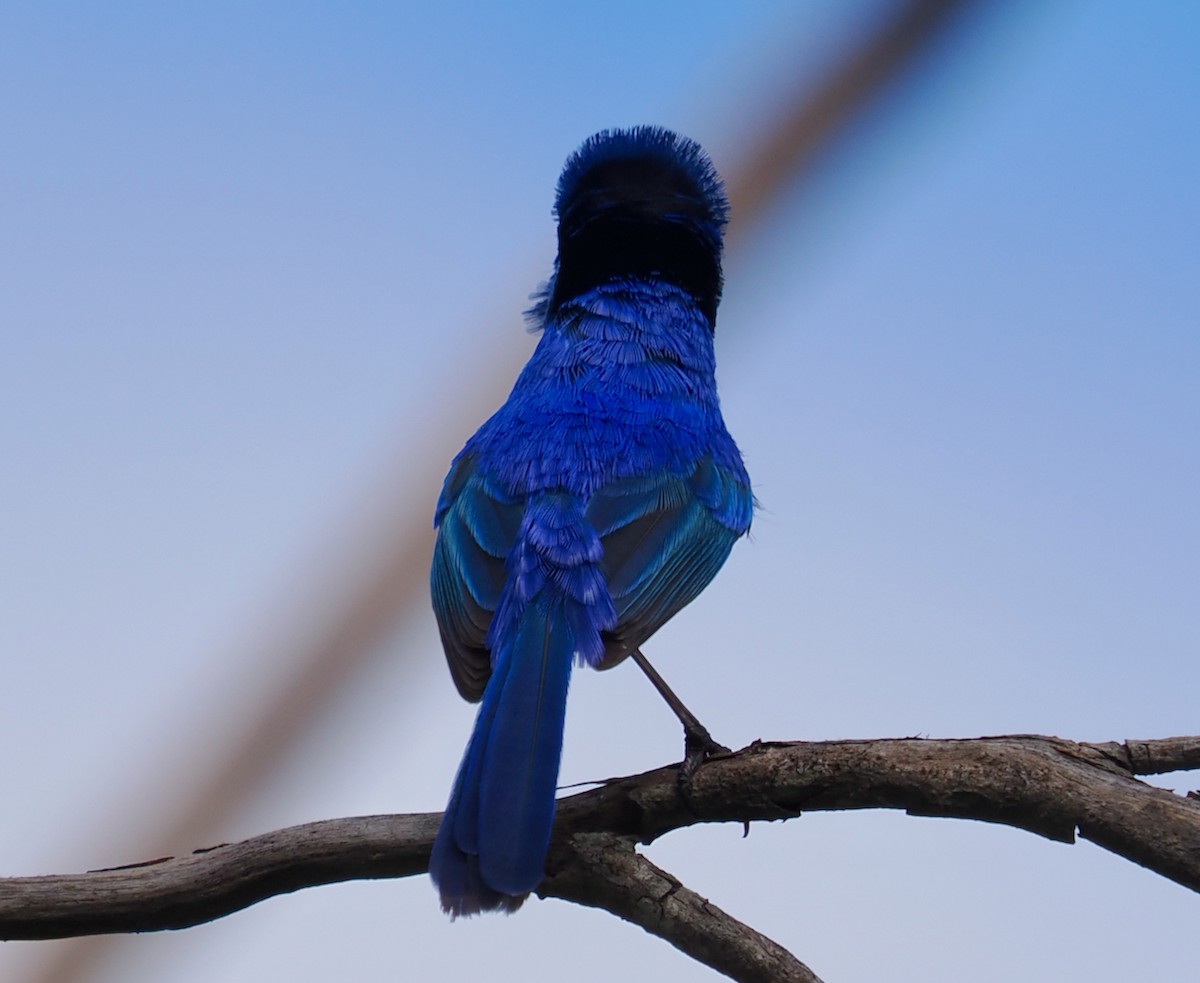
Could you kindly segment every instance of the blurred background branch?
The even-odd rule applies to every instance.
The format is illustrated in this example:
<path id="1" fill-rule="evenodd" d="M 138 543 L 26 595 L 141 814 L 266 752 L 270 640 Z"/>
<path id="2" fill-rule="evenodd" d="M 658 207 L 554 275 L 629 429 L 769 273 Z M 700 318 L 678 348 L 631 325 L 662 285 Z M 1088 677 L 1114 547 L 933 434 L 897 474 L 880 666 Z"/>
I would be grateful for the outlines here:
<path id="1" fill-rule="evenodd" d="M 286 670 L 264 704 L 253 708 L 225 743 L 224 756 L 197 773 L 191 792 L 175 806 L 173 821 L 127 848 L 140 855 L 154 855 L 208 842 L 220 824 L 251 794 L 291 748 L 323 706 L 376 656 L 405 613 L 426 602 L 429 557 L 433 541 L 428 513 L 404 513 L 386 505 L 366 524 L 366 532 L 352 531 L 345 540 L 380 544 L 365 569 L 350 562 L 343 574 L 352 586 L 343 592 L 344 600 L 311 635 L 311 642 L 288 657 Z M 953 18 L 980 0 L 902 0 L 849 45 L 822 80 L 768 97 L 780 106 L 777 122 L 747 152 L 738 169 L 726 176 L 734 217 L 729 251 L 734 252 L 782 190 L 795 187 L 862 112 L 933 50 Z M 448 404 L 449 419 L 440 420 L 442 436 L 429 442 L 434 451 L 404 470 L 405 478 L 442 476 L 465 424 L 484 419 L 495 406 L 494 393 L 501 392 L 518 370 L 522 359 L 507 346 L 493 359 L 483 360 L 488 377 L 460 387 L 460 392 L 486 394 L 486 398 Z M 62 945 L 30 983 L 84 983 L 114 939 L 85 939 Z M 293 626 L 289 626 L 244 658 L 247 665 L 275 661 L 283 640 L 297 637 Z M 302 586 L 298 597 L 317 596 L 320 586 Z M 401 500 L 398 495 L 371 497 L 376 501 Z M 307 610 L 303 602 L 289 606 L 298 613 Z M 210 744 L 206 736 L 193 742 L 201 748 Z"/>

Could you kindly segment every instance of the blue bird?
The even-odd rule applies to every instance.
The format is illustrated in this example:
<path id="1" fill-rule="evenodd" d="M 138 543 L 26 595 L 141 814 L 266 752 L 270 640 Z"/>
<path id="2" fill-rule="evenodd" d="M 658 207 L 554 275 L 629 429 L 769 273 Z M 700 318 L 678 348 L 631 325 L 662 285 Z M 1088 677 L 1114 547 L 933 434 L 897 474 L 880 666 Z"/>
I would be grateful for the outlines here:
<path id="1" fill-rule="evenodd" d="M 741 456 L 723 421 L 716 393 L 713 334 L 722 285 L 721 254 L 728 207 L 721 180 L 699 145 L 662 128 L 641 127 L 597 133 L 569 158 L 557 187 L 558 253 L 553 274 L 528 314 L 541 339 L 504 405 L 477 431 L 453 461 L 436 508 L 437 537 L 431 575 L 433 606 L 453 679 L 464 699 L 482 702 L 433 847 L 429 872 L 451 917 L 491 910 L 515 911 L 541 881 L 553 822 L 568 686 L 574 662 L 604 670 L 632 655 L 642 664 L 639 646 L 704 589 L 749 527 L 755 502 Z"/>

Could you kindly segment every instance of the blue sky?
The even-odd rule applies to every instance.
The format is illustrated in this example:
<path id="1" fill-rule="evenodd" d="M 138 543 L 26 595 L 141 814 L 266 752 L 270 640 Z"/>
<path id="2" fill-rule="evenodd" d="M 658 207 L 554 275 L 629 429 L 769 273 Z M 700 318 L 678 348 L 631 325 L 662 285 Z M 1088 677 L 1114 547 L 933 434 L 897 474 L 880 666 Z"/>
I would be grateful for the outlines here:
<path id="1" fill-rule="evenodd" d="M 519 315 L 553 259 L 552 191 L 563 159 L 589 133 L 611 125 L 662 122 L 700 140 L 729 174 L 785 81 L 816 72 L 875 4 L 443 5 L 7 4 L 0 13 L 0 456 L 0 648 L 6 669 L 0 868 L 14 874 L 77 870 L 141 858 L 127 816 L 169 811 L 194 765 L 286 671 L 287 640 L 272 661 L 245 663 L 264 638 L 298 637 L 339 594 L 339 571 L 370 546 L 353 538 L 386 497 L 398 515 L 428 522 L 441 475 L 415 462 L 445 462 L 504 392 L 531 343 Z M 1192 4 L 1061 3 L 989 7 L 828 156 L 816 181 L 784 199 L 731 260 L 717 335 L 725 417 L 745 453 L 763 511 L 711 589 L 654 640 L 652 658 L 722 740 L 1046 732 L 1089 741 L 1196 733 L 1200 615 L 1200 330 L 1200 13 Z M 828 980 L 1174 979 L 1191 959 L 1197 897 L 1086 843 L 1070 848 L 979 825 L 868 814 L 815 816 L 767 828 L 690 830 L 654 845 L 650 855 L 718 904 L 778 939 Z M 716 979 L 634 928 L 568 905 L 534 901 L 516 917 L 447 925 L 424 879 L 307 891 L 186 933 L 129 939 L 96 980 L 325 979 L 331 974 L 505 979 L 645 977 Z M 220 838 L 336 815 L 441 808 L 472 718 L 452 689 L 423 606 Z M 562 781 L 632 772 L 678 756 L 675 726 L 633 671 L 575 679 Z M 1113 950 L 1109 925 L 1117 908 L 1159 925 L 1154 946 Z M 0 948 L 5 979 L 30 973 L 45 945 Z"/>

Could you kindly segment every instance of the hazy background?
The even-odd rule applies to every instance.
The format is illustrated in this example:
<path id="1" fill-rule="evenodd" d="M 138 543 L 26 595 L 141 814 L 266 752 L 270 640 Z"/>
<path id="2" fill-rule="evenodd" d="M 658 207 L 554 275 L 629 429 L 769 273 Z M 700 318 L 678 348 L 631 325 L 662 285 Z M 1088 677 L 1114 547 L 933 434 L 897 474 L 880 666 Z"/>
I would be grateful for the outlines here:
<path id="1" fill-rule="evenodd" d="M 505 391 L 528 349 L 520 314 L 553 260 L 552 190 L 565 156 L 597 128 L 655 122 L 697 138 L 727 174 L 798 76 L 814 77 L 888 5 L 877 2 L 692 3 L 565 5 L 8 3 L 0 7 L 0 724 L 0 875 L 69 872 L 146 858 L 146 831 L 286 678 L 290 657 L 374 547 L 371 520 L 428 525 L 445 464 Z M 763 503 L 751 533 L 704 596 L 655 638 L 647 652 L 721 741 L 1035 732 L 1096 741 L 1198 732 L 1200 696 L 1200 5 L 1061 2 L 985 4 L 826 158 L 817 179 L 786 195 L 731 258 L 716 340 L 723 407 Z M 790 948 L 827 981 L 1193 980 L 1198 896 L 1084 842 L 1069 848 L 1001 827 L 869 813 L 810 815 L 786 824 L 682 830 L 648 852 L 692 888 Z M 717 979 L 661 942 L 600 912 L 534 899 L 516 917 L 447 922 L 425 877 L 311 889 L 186 932 L 128 938 L 80 977 L 89 983 L 367 979 Z M 473 718 L 448 679 L 428 606 L 422 600 L 333 700 L 257 795 L 208 839 L 211 843 L 323 817 L 441 809 Z M 633 667 L 574 679 L 562 783 L 628 773 L 678 759 L 682 744 L 674 721 Z M 0 947 L 0 979 L 42 982 L 55 942 Z M 1200 786 L 1195 773 L 1161 780 L 1180 790 Z M 449 407 L 485 401 L 465 424 Z"/>

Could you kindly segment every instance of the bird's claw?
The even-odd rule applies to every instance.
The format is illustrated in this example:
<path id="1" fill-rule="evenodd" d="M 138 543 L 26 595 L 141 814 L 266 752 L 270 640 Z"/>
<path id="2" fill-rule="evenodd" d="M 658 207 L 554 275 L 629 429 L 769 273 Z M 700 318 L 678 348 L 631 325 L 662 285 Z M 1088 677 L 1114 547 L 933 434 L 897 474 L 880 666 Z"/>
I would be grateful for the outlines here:
<path id="1" fill-rule="evenodd" d="M 713 755 L 732 753 L 730 749 L 716 741 L 706 729 L 697 722 L 694 727 L 685 728 L 685 755 L 679 772 L 679 788 L 685 799 L 690 805 L 692 801 L 693 779 L 700 767 Z"/>

